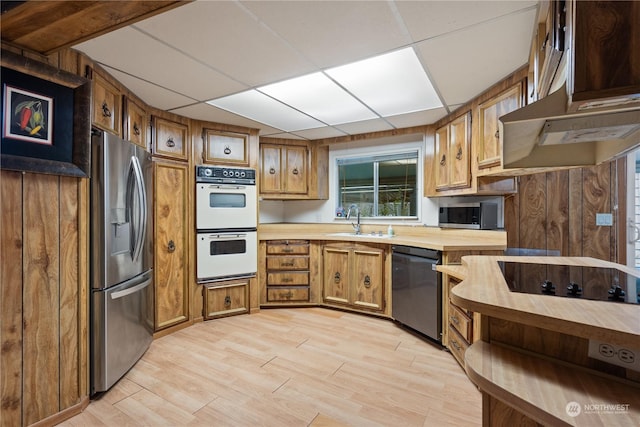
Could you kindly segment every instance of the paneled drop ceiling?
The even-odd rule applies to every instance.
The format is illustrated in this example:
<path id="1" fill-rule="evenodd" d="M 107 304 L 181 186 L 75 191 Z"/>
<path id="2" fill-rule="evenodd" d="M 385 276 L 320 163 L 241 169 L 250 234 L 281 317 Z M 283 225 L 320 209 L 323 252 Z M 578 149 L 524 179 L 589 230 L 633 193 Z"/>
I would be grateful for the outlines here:
<path id="1" fill-rule="evenodd" d="M 258 128 L 261 136 L 309 139 L 319 139 L 423 125 L 433 123 L 528 62 L 530 45 L 537 17 L 538 1 L 202 1 L 187 4 L 73 46 L 88 55 L 149 105 L 195 119 Z M 333 68 L 405 49 L 412 48 L 432 84 L 441 106 L 387 116 L 366 105 L 373 113 L 369 119 L 336 124 L 322 124 L 293 130 L 262 123 L 207 103 L 212 100 L 257 89 L 289 79 L 327 71 Z"/>

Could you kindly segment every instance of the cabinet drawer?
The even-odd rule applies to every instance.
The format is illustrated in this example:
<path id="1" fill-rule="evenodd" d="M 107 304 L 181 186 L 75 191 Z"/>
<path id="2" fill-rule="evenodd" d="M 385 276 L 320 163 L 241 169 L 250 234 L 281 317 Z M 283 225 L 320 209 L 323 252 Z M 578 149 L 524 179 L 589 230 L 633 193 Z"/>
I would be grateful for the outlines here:
<path id="1" fill-rule="evenodd" d="M 235 282 L 224 285 L 212 285 L 210 286 L 204 285 L 203 290 L 203 307 L 204 305 L 203 315 L 205 319 L 210 319 L 237 314 L 248 313 L 248 282 L 243 281 L 241 282 Z"/>
<path id="2" fill-rule="evenodd" d="M 284 286 L 307 285 L 309 284 L 309 273 L 306 271 L 302 271 L 298 272 L 272 272 L 268 273 L 267 278 L 267 285 Z"/>
<path id="3" fill-rule="evenodd" d="M 287 255 L 296 255 L 309 254 L 309 245 L 308 241 L 284 241 L 280 243 L 267 243 L 267 254 L 272 255 L 282 254 Z"/>
<path id="4" fill-rule="evenodd" d="M 283 288 L 279 287 L 277 288 L 267 288 L 267 302 L 309 302 L 309 288 Z"/>
<path id="5" fill-rule="evenodd" d="M 454 357 L 464 369 L 465 364 L 464 359 L 464 354 L 469 345 L 451 325 L 449 325 L 448 343 L 448 347 Z"/>
<path id="6" fill-rule="evenodd" d="M 468 344 L 471 343 L 473 338 L 473 323 L 472 319 L 464 312 L 460 308 L 453 304 L 449 303 L 449 324 L 454 328 L 461 334 L 462 338 L 466 340 Z"/>
<path id="7" fill-rule="evenodd" d="M 274 256 L 276 257 L 270 256 L 272 257 L 267 257 L 267 270 L 308 270 L 309 266 L 309 256 Z"/>

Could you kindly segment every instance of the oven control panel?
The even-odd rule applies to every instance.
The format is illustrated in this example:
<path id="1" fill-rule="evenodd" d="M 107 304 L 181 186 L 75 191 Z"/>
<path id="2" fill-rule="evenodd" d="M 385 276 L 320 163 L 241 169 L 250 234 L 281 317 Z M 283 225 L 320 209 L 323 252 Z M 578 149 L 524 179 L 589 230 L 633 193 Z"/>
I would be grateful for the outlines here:
<path id="1" fill-rule="evenodd" d="M 196 166 L 196 182 L 217 183 L 243 184 L 248 185 L 255 185 L 256 175 L 256 170 L 251 168 L 237 168 L 213 166 Z"/>

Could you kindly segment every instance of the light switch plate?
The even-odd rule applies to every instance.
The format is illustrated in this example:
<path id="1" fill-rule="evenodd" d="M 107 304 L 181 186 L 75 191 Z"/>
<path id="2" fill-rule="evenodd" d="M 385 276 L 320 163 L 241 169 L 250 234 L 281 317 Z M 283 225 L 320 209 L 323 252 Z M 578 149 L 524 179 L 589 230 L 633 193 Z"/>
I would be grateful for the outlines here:
<path id="1" fill-rule="evenodd" d="M 596 225 L 599 226 L 612 226 L 613 224 L 613 217 L 611 213 L 596 213 Z"/>

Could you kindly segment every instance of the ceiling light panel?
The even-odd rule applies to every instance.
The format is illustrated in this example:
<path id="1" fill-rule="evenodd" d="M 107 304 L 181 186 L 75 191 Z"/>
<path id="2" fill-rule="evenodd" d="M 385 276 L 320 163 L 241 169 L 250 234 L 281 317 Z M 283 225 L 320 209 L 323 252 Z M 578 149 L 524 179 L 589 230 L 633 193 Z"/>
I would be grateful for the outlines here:
<path id="1" fill-rule="evenodd" d="M 258 88 L 259 91 L 267 94 L 274 98 L 330 125 L 352 122 L 377 118 L 378 116 L 322 73 L 319 72 Z"/>
<path id="2" fill-rule="evenodd" d="M 212 100 L 206 103 L 248 118 L 288 132 L 298 130 L 315 128 L 325 126 L 325 124 L 308 116 L 273 99 L 266 95 L 255 90 L 252 90 Z"/>
<path id="3" fill-rule="evenodd" d="M 412 48 L 408 48 L 327 70 L 327 74 L 381 116 L 388 116 L 441 107 L 441 102 Z"/>

